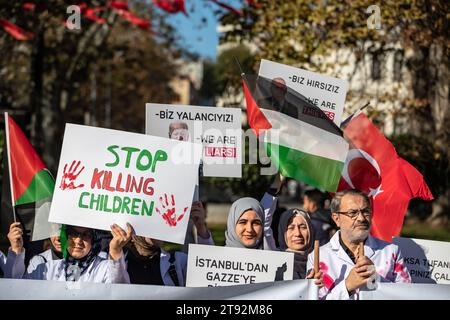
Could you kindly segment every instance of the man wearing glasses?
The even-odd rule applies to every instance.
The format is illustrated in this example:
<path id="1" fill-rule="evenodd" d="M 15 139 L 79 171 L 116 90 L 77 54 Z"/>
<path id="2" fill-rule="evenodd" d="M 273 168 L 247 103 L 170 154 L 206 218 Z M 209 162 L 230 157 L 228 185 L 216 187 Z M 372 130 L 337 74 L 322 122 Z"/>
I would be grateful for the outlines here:
<path id="1" fill-rule="evenodd" d="M 372 217 L 371 201 L 366 193 L 353 189 L 336 193 L 331 203 L 332 218 L 340 229 L 329 242 L 320 248 L 320 268 L 324 275 L 324 286 L 319 292 L 319 297 L 327 299 L 358 299 L 360 290 L 376 289 L 377 282 L 411 283 L 411 279 L 398 246 L 370 236 Z M 308 269 L 313 269 L 313 257 L 311 254 L 308 258 Z M 362 254 L 360 247 L 361 243 L 365 247 Z"/>

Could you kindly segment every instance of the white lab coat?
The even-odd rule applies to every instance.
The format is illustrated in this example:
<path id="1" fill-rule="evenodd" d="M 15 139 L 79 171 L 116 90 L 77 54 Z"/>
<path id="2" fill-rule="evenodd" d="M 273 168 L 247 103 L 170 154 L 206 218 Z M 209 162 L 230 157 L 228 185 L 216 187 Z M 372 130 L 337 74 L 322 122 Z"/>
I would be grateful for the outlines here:
<path id="1" fill-rule="evenodd" d="M 85 282 L 110 283 L 129 283 L 129 277 L 126 269 L 126 265 L 123 254 L 120 259 L 116 261 L 111 259 L 107 260 L 97 256 L 84 273 L 80 277 L 78 281 Z M 8 255 L 8 260 L 11 259 L 10 263 L 14 266 L 12 274 L 12 278 L 19 278 L 41 280 L 50 280 L 65 281 L 64 260 L 49 260 L 45 263 L 40 263 L 30 272 L 25 272 L 25 263 L 24 265 L 25 252 L 17 255 L 14 254 Z"/>
<path id="2" fill-rule="evenodd" d="M 2 252 L 0 252 L 0 267 L 2 270 L 4 274 L 4 278 L 15 278 L 15 274 L 23 273 L 24 268 L 21 264 L 16 258 L 16 253 L 9 248 L 7 257 L 6 258 Z M 25 256 L 23 251 L 21 255 Z"/>
<path id="3" fill-rule="evenodd" d="M 27 273 L 31 273 L 30 274 L 36 269 L 38 265 L 43 264 L 51 260 L 53 260 L 52 252 L 51 249 L 49 249 L 45 251 L 32 257 L 29 262 L 29 264 L 27 268 Z"/>
<path id="4" fill-rule="evenodd" d="M 319 251 L 320 257 L 320 268 L 324 275 L 324 279 L 325 287 L 319 290 L 319 298 L 324 299 L 336 300 L 349 299 L 355 300 L 359 298 L 359 289 L 354 292 L 350 297 L 345 284 L 345 280 L 353 267 L 355 265 L 339 243 L 339 237 L 340 231 L 337 231 L 327 244 L 321 246 Z M 381 282 L 404 283 L 411 283 L 411 279 L 398 246 L 373 237 L 370 234 L 364 245 L 364 254 L 373 262 L 376 269 L 377 277 L 377 281 Z M 308 256 L 308 262 L 307 266 L 308 272 L 313 268 L 314 252 Z M 369 290 L 366 288 L 360 288 L 364 290 Z"/>

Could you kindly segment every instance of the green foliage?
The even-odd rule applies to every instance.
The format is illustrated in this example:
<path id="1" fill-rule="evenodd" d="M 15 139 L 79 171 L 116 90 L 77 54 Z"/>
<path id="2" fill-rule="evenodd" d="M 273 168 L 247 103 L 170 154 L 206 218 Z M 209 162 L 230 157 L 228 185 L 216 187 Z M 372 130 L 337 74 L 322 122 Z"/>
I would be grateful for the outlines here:
<path id="1" fill-rule="evenodd" d="M 256 52 L 256 60 L 263 58 L 319 72 L 328 72 L 338 65 L 332 54 L 339 49 L 344 49 L 353 54 L 355 59 L 354 73 L 358 65 L 365 64 L 365 55 L 375 52 L 382 55 L 400 47 L 405 53 L 405 66 L 411 78 L 404 82 L 408 92 L 405 99 L 400 97 L 394 86 L 392 92 L 382 92 L 375 98 L 379 102 L 385 103 L 388 107 L 382 111 L 376 110 L 377 116 L 387 116 L 402 117 L 412 130 L 410 134 L 392 138 L 400 155 L 404 157 L 423 173 L 427 182 L 435 196 L 450 194 L 449 172 L 450 168 L 450 114 L 448 102 L 448 89 L 450 45 L 449 18 L 450 2 L 443 0 L 413 0 L 403 1 L 389 0 L 378 3 L 368 0 L 339 1 L 305 0 L 282 1 L 270 0 L 260 0 L 257 6 L 244 7 L 243 16 L 227 14 L 221 18 L 221 23 L 227 26 L 227 30 L 219 40 L 223 43 L 250 43 Z M 368 19 L 373 12 L 366 13 L 368 7 L 375 4 L 379 5 L 381 16 L 381 30 L 368 28 Z M 349 92 L 347 98 L 364 94 L 364 83 L 361 92 Z M 442 205 L 446 213 L 450 215 L 450 209 L 443 201 Z"/>

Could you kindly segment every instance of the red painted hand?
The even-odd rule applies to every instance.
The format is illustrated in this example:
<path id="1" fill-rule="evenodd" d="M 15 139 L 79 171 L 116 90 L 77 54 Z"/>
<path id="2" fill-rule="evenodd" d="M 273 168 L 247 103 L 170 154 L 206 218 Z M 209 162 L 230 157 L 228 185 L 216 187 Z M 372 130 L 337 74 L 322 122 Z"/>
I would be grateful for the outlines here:
<path id="1" fill-rule="evenodd" d="M 77 173 L 77 170 L 81 162 L 79 161 L 74 160 L 71 165 L 68 171 L 67 169 L 67 165 L 69 164 L 65 164 L 63 172 L 64 173 L 61 182 L 60 187 L 62 190 L 69 189 L 73 189 L 80 188 L 84 186 L 84 184 L 81 184 L 77 186 L 75 186 L 75 181 L 78 177 L 85 167 L 83 166 Z"/>
<path id="2" fill-rule="evenodd" d="M 158 207 L 157 206 L 156 210 L 160 216 L 161 215 L 168 225 L 172 227 L 176 226 L 179 221 L 183 218 L 187 211 L 188 207 L 185 207 L 183 213 L 180 215 L 178 217 L 175 211 L 175 202 L 174 197 L 175 196 L 171 195 L 171 203 L 169 206 L 169 202 L 167 194 L 164 194 L 164 199 L 162 196 L 159 198 L 161 205 L 162 209 L 160 211 Z"/>

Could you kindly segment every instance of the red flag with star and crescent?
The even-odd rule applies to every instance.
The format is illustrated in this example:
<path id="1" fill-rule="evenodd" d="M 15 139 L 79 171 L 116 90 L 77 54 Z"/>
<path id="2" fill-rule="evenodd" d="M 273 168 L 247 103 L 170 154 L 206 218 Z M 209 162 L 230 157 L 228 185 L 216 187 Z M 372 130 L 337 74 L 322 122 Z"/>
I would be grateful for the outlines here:
<path id="1" fill-rule="evenodd" d="M 391 242 L 393 236 L 399 236 L 410 199 L 419 197 L 425 200 L 433 200 L 433 197 L 422 175 L 410 164 L 399 156 L 391 143 L 364 114 L 360 114 L 353 117 L 344 130 L 344 135 L 351 145 L 343 170 L 341 179 L 337 191 L 353 188 L 366 192 L 373 201 L 373 218 L 371 230 L 372 235 L 385 241 Z"/>

